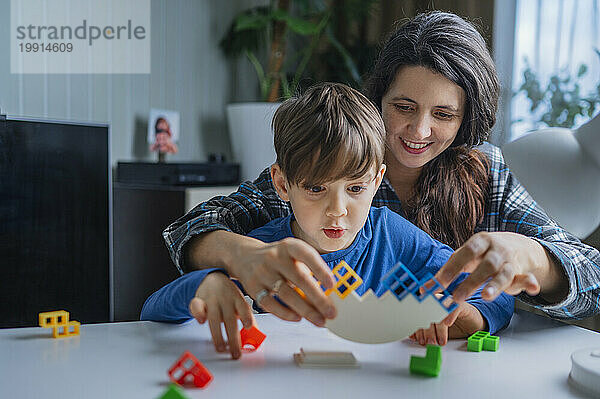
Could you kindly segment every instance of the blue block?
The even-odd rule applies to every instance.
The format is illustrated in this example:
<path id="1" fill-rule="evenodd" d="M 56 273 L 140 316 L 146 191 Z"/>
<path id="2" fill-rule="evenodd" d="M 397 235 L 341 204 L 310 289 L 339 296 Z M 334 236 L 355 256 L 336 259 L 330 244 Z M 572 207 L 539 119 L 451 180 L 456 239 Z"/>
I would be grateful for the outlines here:
<path id="1" fill-rule="evenodd" d="M 406 266 L 399 262 L 383 277 L 381 283 L 385 288 L 393 293 L 399 301 L 403 300 L 410 292 L 418 302 L 422 302 L 427 296 L 431 295 L 438 289 L 442 287 L 440 283 L 428 272 L 420 281 Z M 456 309 L 458 305 L 454 302 L 447 306 L 442 303 L 451 296 L 447 290 L 443 289 L 441 298 L 434 297 L 449 314 Z M 425 283 L 431 280 L 435 283 L 423 293 L 419 293 L 419 289 L 425 286 Z"/>

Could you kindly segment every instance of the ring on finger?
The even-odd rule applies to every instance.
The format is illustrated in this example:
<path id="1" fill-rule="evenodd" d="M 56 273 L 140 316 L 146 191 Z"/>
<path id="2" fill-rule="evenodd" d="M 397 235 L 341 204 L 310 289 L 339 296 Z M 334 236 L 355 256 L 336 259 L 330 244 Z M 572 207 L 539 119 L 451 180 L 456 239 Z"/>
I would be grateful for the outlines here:
<path id="1" fill-rule="evenodd" d="M 265 297 L 270 295 L 270 293 L 267 289 L 263 289 L 257 293 L 255 299 L 256 305 L 257 303 L 260 307 L 260 303 Z"/>
<path id="2" fill-rule="evenodd" d="M 272 294 L 278 294 L 280 289 L 284 282 L 284 280 L 282 279 L 278 279 L 273 285 L 271 291 Z"/>

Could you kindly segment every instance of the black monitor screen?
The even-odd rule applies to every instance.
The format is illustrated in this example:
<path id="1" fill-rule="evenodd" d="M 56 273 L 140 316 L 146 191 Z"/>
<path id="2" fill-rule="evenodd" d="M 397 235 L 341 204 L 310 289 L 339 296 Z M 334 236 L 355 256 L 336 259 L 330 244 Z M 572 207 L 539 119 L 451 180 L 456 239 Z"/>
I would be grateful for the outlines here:
<path id="1" fill-rule="evenodd" d="M 72 319 L 83 323 L 108 321 L 110 316 L 109 283 L 110 274 L 109 225 L 109 132 L 107 126 L 32 121 L 8 119 L 0 122 L 0 327 L 37 326 L 39 312 L 64 309 L 70 312 Z"/>

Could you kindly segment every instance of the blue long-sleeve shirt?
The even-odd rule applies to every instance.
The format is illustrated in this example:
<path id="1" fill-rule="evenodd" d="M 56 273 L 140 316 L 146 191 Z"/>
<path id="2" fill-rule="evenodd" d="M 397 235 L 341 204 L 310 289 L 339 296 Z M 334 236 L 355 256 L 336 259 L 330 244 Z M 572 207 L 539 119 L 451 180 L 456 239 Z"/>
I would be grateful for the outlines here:
<path id="1" fill-rule="evenodd" d="M 345 249 L 321 255 L 326 264 L 332 269 L 342 260 L 346 261 L 364 281 L 356 290 L 357 294 L 361 295 L 371 288 L 378 297 L 386 291 L 381 284 L 381 279 L 397 262 L 401 262 L 406 266 L 419 278 L 429 272 L 433 275 L 445 264 L 453 252 L 451 248 L 435 240 L 404 218 L 385 207 L 371 209 L 364 225 L 351 245 Z M 181 322 L 191 319 L 188 306 L 198 287 L 207 274 L 222 269 L 205 269 L 189 273 L 165 286 L 148 298 L 142 309 L 141 320 Z M 479 290 L 467 301 L 479 310 L 486 321 L 489 330 L 492 334 L 508 324 L 513 313 L 514 297 L 502 293 L 495 301 L 487 302 L 482 299 Z M 294 215 L 290 215 L 273 220 L 264 226 L 252 231 L 249 235 L 264 242 L 272 242 L 293 236 L 291 225 Z M 447 288 L 450 292 L 468 276 L 464 273 Z"/>

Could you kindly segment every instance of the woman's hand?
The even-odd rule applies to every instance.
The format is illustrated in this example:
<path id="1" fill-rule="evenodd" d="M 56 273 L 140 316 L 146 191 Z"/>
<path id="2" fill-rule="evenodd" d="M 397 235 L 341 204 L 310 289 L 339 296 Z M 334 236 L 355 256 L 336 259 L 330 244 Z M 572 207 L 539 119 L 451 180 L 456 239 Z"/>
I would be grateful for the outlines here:
<path id="1" fill-rule="evenodd" d="M 421 345 L 433 344 L 442 346 L 446 344 L 448 339 L 461 338 L 467 337 L 478 331 L 486 329 L 486 323 L 480 312 L 472 305 L 464 301 L 450 314 L 440 323 L 432 323 L 430 327 L 426 329 L 420 329 L 413 333 L 409 338 L 417 342 Z"/>
<path id="2" fill-rule="evenodd" d="M 214 272 L 207 275 L 196 291 L 196 296 L 189 302 L 189 309 L 192 316 L 201 324 L 208 322 L 214 345 L 217 352 L 224 352 L 228 348 L 222 336 L 221 323 L 224 323 L 228 339 L 229 350 L 233 359 L 238 359 L 241 354 L 241 343 L 237 320 L 241 320 L 244 328 L 249 328 L 256 324 L 250 306 L 245 300 L 240 290 L 224 273 Z"/>
<path id="3" fill-rule="evenodd" d="M 292 321 L 298 321 L 303 317 L 318 326 L 323 326 L 326 318 L 335 318 L 336 310 L 331 300 L 326 296 L 312 275 L 318 279 L 324 288 L 331 288 L 336 284 L 332 273 L 316 250 L 305 242 L 295 238 L 289 238 L 268 244 L 253 238 L 239 235 L 229 231 L 217 230 L 194 237 L 187 245 L 185 255 L 187 268 L 223 267 L 229 275 L 239 280 L 248 294 L 255 299 L 260 299 L 259 304 L 262 308 L 282 319 Z M 298 287 L 307 296 L 303 299 L 293 287 Z M 289 307 L 284 306 L 272 297 L 274 293 Z"/>
<path id="4" fill-rule="evenodd" d="M 448 261 L 438 272 L 435 277 L 445 288 L 463 272 L 472 273 L 453 292 L 453 299 L 457 302 L 463 302 L 489 279 L 481 293 L 483 299 L 490 301 L 494 300 L 503 291 L 511 295 L 516 295 L 523 291 L 531 295 L 541 294 L 547 302 L 558 302 L 566 296 L 568 292 L 567 276 L 538 242 L 520 234 L 508 232 L 481 232 L 474 235 L 450 257 Z"/>
<path id="5" fill-rule="evenodd" d="M 235 268 L 236 276 L 241 282 L 245 289 L 259 304 L 264 309 L 285 320 L 296 321 L 303 317 L 319 327 L 324 326 L 326 318 L 334 318 L 336 314 L 335 306 L 325 294 L 313 274 L 327 288 L 332 287 L 335 281 L 331 272 L 323 260 L 315 249 L 303 241 L 295 238 L 287 238 L 280 241 L 262 245 L 251 250 L 246 250 L 244 254 L 238 258 Z M 278 302 L 272 295 L 276 295 L 287 307 Z M 295 289 L 299 288 L 305 294 L 304 298 Z"/>

